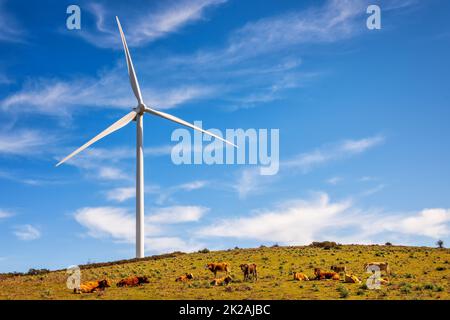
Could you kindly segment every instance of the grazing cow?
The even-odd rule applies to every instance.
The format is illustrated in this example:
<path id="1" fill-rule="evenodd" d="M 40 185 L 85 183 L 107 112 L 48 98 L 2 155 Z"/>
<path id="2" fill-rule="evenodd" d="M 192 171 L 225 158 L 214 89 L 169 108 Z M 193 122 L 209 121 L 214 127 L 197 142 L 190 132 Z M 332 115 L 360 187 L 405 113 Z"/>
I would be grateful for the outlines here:
<path id="1" fill-rule="evenodd" d="M 367 271 L 367 268 L 370 266 L 375 266 L 379 267 L 380 272 L 385 270 L 386 274 L 390 274 L 390 270 L 388 262 L 369 262 L 364 264 L 364 270 Z"/>
<path id="2" fill-rule="evenodd" d="M 194 277 L 192 273 L 185 273 L 187 274 L 178 277 L 175 281 L 178 282 L 187 282 L 188 280 L 192 280 Z"/>
<path id="3" fill-rule="evenodd" d="M 208 263 L 205 267 L 205 269 L 209 269 L 210 271 L 214 273 L 214 277 L 215 279 L 218 271 L 226 272 L 227 276 L 229 274 L 230 270 L 228 263 L 220 262 L 222 263 Z"/>
<path id="4" fill-rule="evenodd" d="M 109 280 L 103 279 L 105 280 L 95 281 L 91 281 L 81 284 L 79 288 L 76 288 L 72 291 L 75 293 L 92 293 L 96 291 L 102 291 L 106 288 L 111 286 Z"/>
<path id="5" fill-rule="evenodd" d="M 121 280 L 117 283 L 117 287 L 121 287 L 128 286 L 132 287 L 133 286 L 138 286 L 144 283 L 148 283 L 150 282 L 147 276 L 132 276 Z"/>
<path id="6" fill-rule="evenodd" d="M 244 275 L 244 281 L 250 279 L 250 274 L 257 282 L 257 265 L 253 263 L 251 264 L 241 264 L 240 267 Z"/>
<path id="7" fill-rule="evenodd" d="M 232 280 L 231 276 L 227 275 L 228 276 L 218 279 L 214 279 L 210 284 L 214 286 L 224 285 L 228 285 Z"/>
<path id="8" fill-rule="evenodd" d="M 344 282 L 347 283 L 356 283 L 360 284 L 361 282 L 355 275 L 347 274 L 345 274 L 345 278 Z"/>
<path id="9" fill-rule="evenodd" d="M 339 274 L 335 272 L 329 272 L 323 271 L 319 268 L 315 268 L 314 271 L 314 273 L 316 277 L 315 279 L 318 280 L 330 279 L 335 280 L 340 280 Z"/>
<path id="10" fill-rule="evenodd" d="M 294 275 L 294 280 L 303 281 L 309 281 L 309 280 L 308 276 L 303 273 L 297 272 L 295 272 Z"/>
<path id="11" fill-rule="evenodd" d="M 346 266 L 340 265 L 342 266 L 332 265 L 330 269 L 333 271 L 338 273 L 342 273 L 346 274 L 347 270 Z"/>

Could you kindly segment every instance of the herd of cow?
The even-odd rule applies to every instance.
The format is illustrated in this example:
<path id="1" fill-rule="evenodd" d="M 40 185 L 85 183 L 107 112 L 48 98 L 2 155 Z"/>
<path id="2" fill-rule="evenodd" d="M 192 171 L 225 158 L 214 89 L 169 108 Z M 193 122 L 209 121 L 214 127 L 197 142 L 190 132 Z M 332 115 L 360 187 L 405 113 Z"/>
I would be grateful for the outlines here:
<path id="1" fill-rule="evenodd" d="M 325 271 L 319 268 L 314 268 L 314 276 L 311 280 L 328 280 L 326 279 L 340 281 L 342 273 L 344 283 L 361 283 L 357 276 L 348 273 L 347 267 L 343 265 L 334 265 L 329 268 L 333 271 Z M 208 263 L 204 268 L 210 270 L 214 275 L 214 279 L 210 284 L 214 286 L 223 285 L 227 285 L 232 281 L 232 277 L 229 275 L 230 271 L 229 263 L 221 262 L 219 263 Z M 97 291 L 102 291 L 111 286 L 111 282 L 106 279 L 96 281 L 91 281 L 81 284 L 79 288 L 74 289 L 74 293 L 91 293 Z M 116 287 L 130 287 L 137 286 L 150 282 L 148 277 L 144 276 L 132 276 L 121 280 L 116 283 Z M 258 278 L 257 265 L 253 263 L 249 264 L 241 264 L 240 268 L 243 273 L 243 277 L 244 281 L 254 279 L 256 282 Z M 389 264 L 386 262 L 369 262 L 364 265 L 364 270 L 374 270 L 384 271 L 388 276 L 390 273 Z M 194 279 L 193 273 L 187 273 L 176 278 L 175 282 L 187 282 Z M 310 281 L 310 278 L 305 274 L 300 272 L 294 272 L 294 280 L 303 281 Z M 225 276 L 221 278 L 217 278 L 217 272 L 226 272 Z M 389 280 L 380 278 L 379 280 L 381 284 L 387 284 Z"/>

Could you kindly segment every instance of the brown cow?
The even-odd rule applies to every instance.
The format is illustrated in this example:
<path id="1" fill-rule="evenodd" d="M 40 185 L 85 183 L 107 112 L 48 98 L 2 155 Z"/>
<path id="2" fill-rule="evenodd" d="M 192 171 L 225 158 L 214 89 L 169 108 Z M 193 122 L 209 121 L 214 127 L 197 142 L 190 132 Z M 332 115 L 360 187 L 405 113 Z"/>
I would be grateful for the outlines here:
<path id="1" fill-rule="evenodd" d="M 226 272 L 227 276 L 229 274 L 230 270 L 228 263 L 220 262 L 222 263 L 208 263 L 205 267 L 205 269 L 209 269 L 210 271 L 214 273 L 214 277 L 215 279 L 218 271 Z"/>
<path id="2" fill-rule="evenodd" d="M 187 282 L 188 280 L 192 280 L 194 277 L 192 273 L 185 273 L 187 274 L 178 277 L 175 281 L 178 282 Z"/>
<path id="3" fill-rule="evenodd" d="M 309 279 L 307 275 L 303 273 L 297 272 L 295 272 L 294 275 L 294 280 L 303 281 L 309 281 Z"/>
<path id="4" fill-rule="evenodd" d="M 345 277 L 344 282 L 347 283 L 356 283 L 360 284 L 361 282 L 355 275 L 347 274 L 345 274 Z"/>
<path id="5" fill-rule="evenodd" d="M 250 278 L 250 274 L 257 282 L 257 265 L 253 263 L 251 264 L 241 264 L 240 267 L 242 271 L 244 274 L 244 281 L 249 280 Z"/>
<path id="6" fill-rule="evenodd" d="M 346 266 L 340 265 L 341 266 L 333 265 L 332 265 L 330 269 L 335 272 L 340 273 L 342 273 L 346 274 L 347 270 Z"/>
<path id="7" fill-rule="evenodd" d="M 364 270 L 367 271 L 367 268 L 370 266 L 374 266 L 379 268 L 380 272 L 383 271 L 385 271 L 388 275 L 390 274 L 390 270 L 388 262 L 369 262 L 364 264 Z"/>
<path id="8" fill-rule="evenodd" d="M 72 291 L 75 293 L 92 293 L 96 291 L 102 291 L 106 288 L 111 286 L 109 280 L 103 279 L 105 280 L 95 281 L 91 281 L 81 284 L 79 288 L 76 288 Z"/>
<path id="9" fill-rule="evenodd" d="M 323 271 L 319 268 L 315 268 L 314 273 L 316 276 L 316 280 L 332 279 L 333 280 L 340 280 L 339 274 L 335 272 L 329 272 Z"/>
<path id="10" fill-rule="evenodd" d="M 218 279 L 214 279 L 210 284 L 214 286 L 224 285 L 228 285 L 232 280 L 231 276 L 227 275 L 228 276 Z"/>
<path id="11" fill-rule="evenodd" d="M 150 282 L 147 276 L 131 276 L 129 277 L 121 280 L 117 283 L 117 287 L 121 287 L 128 286 L 132 287 L 133 286 L 138 286 L 144 283 L 148 283 Z"/>

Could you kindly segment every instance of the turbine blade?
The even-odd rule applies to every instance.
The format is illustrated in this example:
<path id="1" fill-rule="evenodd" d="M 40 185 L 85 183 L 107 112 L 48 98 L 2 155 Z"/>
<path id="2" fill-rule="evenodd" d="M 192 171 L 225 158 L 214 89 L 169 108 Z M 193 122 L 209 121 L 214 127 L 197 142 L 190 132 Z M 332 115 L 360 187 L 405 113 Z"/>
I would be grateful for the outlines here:
<path id="1" fill-rule="evenodd" d="M 125 126 L 135 118 L 137 113 L 136 111 L 132 111 L 117 121 L 109 127 L 93 138 L 76 150 L 60 161 L 56 166 L 60 165 L 77 154 L 85 149 L 97 141 L 110 134 Z"/>
<path id="2" fill-rule="evenodd" d="M 237 148 L 238 147 L 234 144 L 226 140 L 221 137 L 201 128 L 198 127 L 192 124 L 172 115 L 147 107 L 145 109 L 146 113 L 147 112 L 163 118 L 196 130 L 204 133 L 222 141 L 228 144 Z"/>
<path id="3" fill-rule="evenodd" d="M 143 104 L 143 101 L 139 85 L 130 54 L 125 37 L 118 17 L 116 15 L 116 19 L 120 33 L 120 34 L 124 49 L 126 58 L 129 77 L 131 86 L 134 93 L 139 104 Z"/>

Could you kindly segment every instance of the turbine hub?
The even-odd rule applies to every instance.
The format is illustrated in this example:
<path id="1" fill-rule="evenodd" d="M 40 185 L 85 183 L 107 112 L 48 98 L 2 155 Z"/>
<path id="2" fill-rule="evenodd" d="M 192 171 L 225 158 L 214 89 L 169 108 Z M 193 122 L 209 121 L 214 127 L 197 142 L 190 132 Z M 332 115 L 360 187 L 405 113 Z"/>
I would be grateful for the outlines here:
<path id="1" fill-rule="evenodd" d="M 134 109 L 138 114 L 142 115 L 144 113 L 146 105 L 145 107 L 145 104 L 142 103 L 140 104 Z"/>

